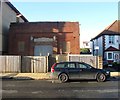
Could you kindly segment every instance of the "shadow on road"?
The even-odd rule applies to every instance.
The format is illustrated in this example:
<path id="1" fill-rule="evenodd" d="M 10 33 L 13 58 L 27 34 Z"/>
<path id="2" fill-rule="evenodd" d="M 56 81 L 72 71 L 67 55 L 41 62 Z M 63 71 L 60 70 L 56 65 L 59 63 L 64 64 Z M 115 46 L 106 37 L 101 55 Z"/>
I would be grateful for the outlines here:
<path id="1" fill-rule="evenodd" d="M 9 80 L 7 81 L 11 80 L 15 81 L 16 80 L 26 80 L 24 81 L 31 80 L 36 80 L 30 77 L 2 77 L 2 80 L 6 81 Z"/>
<path id="2" fill-rule="evenodd" d="M 94 80 L 88 79 L 90 80 L 70 80 L 67 82 L 97 82 L 97 80 L 93 79 Z M 110 78 L 105 81 L 105 82 L 110 81 L 120 81 L 120 77 L 110 77 Z"/>

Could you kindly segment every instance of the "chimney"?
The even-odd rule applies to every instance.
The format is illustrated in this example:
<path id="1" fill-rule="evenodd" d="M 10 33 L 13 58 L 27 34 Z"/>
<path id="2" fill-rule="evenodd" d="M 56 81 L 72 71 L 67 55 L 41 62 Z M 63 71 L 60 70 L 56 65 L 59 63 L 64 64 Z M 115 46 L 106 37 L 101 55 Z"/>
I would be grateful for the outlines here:
<path id="1" fill-rule="evenodd" d="M 19 23 L 20 21 L 20 17 L 23 15 L 21 14 L 16 14 L 16 22 Z"/>

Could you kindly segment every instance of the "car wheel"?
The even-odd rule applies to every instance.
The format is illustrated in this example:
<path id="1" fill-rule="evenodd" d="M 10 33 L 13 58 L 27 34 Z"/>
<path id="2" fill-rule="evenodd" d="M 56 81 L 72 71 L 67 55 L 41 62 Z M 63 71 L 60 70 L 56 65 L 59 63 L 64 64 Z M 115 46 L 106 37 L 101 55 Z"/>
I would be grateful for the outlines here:
<path id="1" fill-rule="evenodd" d="M 97 81 L 100 82 L 104 82 L 106 79 L 106 77 L 103 73 L 99 73 L 97 76 Z"/>
<path id="2" fill-rule="evenodd" d="M 68 81 L 68 76 L 64 73 L 63 73 L 59 75 L 59 80 L 63 83 Z"/>

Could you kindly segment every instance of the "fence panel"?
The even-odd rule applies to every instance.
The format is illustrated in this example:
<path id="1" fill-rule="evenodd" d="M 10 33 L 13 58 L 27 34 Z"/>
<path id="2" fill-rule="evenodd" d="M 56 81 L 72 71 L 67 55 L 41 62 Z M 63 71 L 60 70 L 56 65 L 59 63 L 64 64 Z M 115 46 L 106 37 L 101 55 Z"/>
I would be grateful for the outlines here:
<path id="1" fill-rule="evenodd" d="M 69 55 L 69 61 L 78 61 L 87 63 L 93 66 L 94 67 L 96 67 L 96 60 L 97 60 L 95 56 L 87 56 L 73 55 Z"/>
<path id="2" fill-rule="evenodd" d="M 47 57 L 48 56 L 21 56 L 23 57 L 19 56 L 0 56 L 0 72 L 6 73 L 4 72 L 15 72 L 30 73 L 45 73 L 49 71 L 50 71 L 52 64 L 56 62 L 67 61 L 78 61 L 85 62 L 95 67 L 97 66 L 97 68 L 101 68 L 102 70 L 102 57 L 89 56 L 73 55 L 69 54 L 71 55 L 55 55 Z"/>
<path id="3" fill-rule="evenodd" d="M 21 57 L 19 56 L 0 56 L 0 72 L 4 72 L 2 73 L 7 72 L 20 72 L 20 68 L 21 62 L 20 61 Z"/>
<path id="4" fill-rule="evenodd" d="M 48 70 L 47 66 L 48 68 L 47 61 L 47 57 L 45 56 L 23 56 L 22 59 L 22 72 L 24 72 L 28 73 L 26 72 L 31 73 L 43 73 L 44 71 L 44 73 L 48 71 Z"/>
<path id="5" fill-rule="evenodd" d="M 34 57 L 33 57 L 32 61 L 33 59 L 32 64 L 32 70 L 33 68 L 32 72 L 35 73 L 43 72 L 47 72 L 47 68 L 46 57 L 36 57 L 38 56 Z"/>
<path id="6" fill-rule="evenodd" d="M 5 65 L 6 65 L 5 62 L 6 64 L 5 56 L 0 56 L 0 72 L 5 72 L 5 68 L 6 70 Z"/>
<path id="7" fill-rule="evenodd" d="M 30 73 L 31 71 L 31 57 L 29 56 L 22 56 L 21 59 L 21 64 L 22 62 L 21 68 L 21 72 L 24 73 Z"/>
<path id="8" fill-rule="evenodd" d="M 85 56 L 79 55 L 68 55 L 69 57 L 69 61 L 78 61 L 87 63 L 96 68 L 98 68 L 102 69 L 102 58 L 98 56 L 86 55 Z"/>
<path id="9" fill-rule="evenodd" d="M 44 56 L 21 56 L 23 57 L 19 56 L 0 56 L 0 72 L 5 73 L 19 72 L 26 73 L 43 73 L 48 72 L 48 64 L 47 60 L 48 62 L 48 57 Z"/>

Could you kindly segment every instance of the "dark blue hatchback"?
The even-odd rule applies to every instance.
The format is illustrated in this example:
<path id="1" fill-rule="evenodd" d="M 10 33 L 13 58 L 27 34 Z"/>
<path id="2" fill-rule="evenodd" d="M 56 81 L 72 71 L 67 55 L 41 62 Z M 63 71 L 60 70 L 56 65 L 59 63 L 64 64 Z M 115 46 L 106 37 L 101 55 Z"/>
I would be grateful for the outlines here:
<path id="1" fill-rule="evenodd" d="M 65 82 L 69 80 L 70 79 L 95 79 L 99 82 L 103 82 L 108 78 L 110 77 L 110 72 L 108 71 L 106 71 L 102 69 L 97 69 L 86 63 L 82 62 L 59 62 L 61 63 L 56 63 L 52 66 L 51 71 L 51 78 L 54 79 L 58 79 L 62 82 Z"/>

